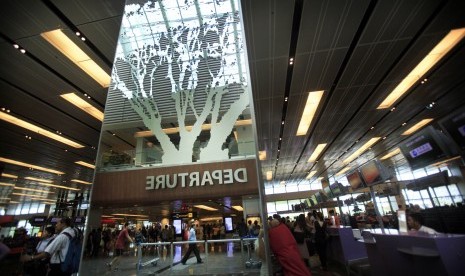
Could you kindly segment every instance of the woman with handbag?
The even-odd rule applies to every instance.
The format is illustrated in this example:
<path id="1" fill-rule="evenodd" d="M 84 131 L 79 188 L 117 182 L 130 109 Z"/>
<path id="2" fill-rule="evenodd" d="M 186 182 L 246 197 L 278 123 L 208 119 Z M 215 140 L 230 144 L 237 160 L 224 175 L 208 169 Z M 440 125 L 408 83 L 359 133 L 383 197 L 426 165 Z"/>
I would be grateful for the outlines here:
<path id="1" fill-rule="evenodd" d="M 297 243 L 297 246 L 299 250 L 300 254 L 301 257 L 305 264 L 309 265 L 309 258 L 310 258 L 308 250 L 306 241 L 307 241 L 310 235 L 310 231 L 307 227 L 304 214 L 300 214 L 297 219 L 294 225 L 293 232 L 294 237 Z"/>

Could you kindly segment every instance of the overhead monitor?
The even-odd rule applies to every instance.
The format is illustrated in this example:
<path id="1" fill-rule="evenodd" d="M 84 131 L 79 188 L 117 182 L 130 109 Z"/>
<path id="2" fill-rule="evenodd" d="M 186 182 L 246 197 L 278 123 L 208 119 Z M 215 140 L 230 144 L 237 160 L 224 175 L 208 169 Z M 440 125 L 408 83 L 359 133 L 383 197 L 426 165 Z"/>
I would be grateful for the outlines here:
<path id="1" fill-rule="evenodd" d="M 322 194 L 321 192 L 317 192 L 314 194 L 318 203 L 322 203 L 324 201 L 323 198 Z"/>
<path id="2" fill-rule="evenodd" d="M 342 184 L 338 183 L 340 182 L 336 182 L 330 185 L 330 186 L 332 193 L 334 197 L 337 197 L 342 195 Z"/>
<path id="3" fill-rule="evenodd" d="M 461 152 L 465 152 L 465 108 L 456 112 L 441 121 L 440 124 L 442 127 L 459 148 Z"/>
<path id="4" fill-rule="evenodd" d="M 311 206 L 316 206 L 318 203 L 317 199 L 314 193 L 309 199 L 311 204 Z"/>
<path id="5" fill-rule="evenodd" d="M 390 178 L 385 167 L 382 164 L 375 160 L 372 160 L 364 165 L 360 168 L 360 172 L 364 181 L 367 186 L 369 186 L 383 182 L 388 179 Z"/>
<path id="6" fill-rule="evenodd" d="M 414 135 L 405 141 L 400 146 L 401 151 L 408 162 L 412 170 L 423 168 L 429 165 L 439 161 L 444 158 L 448 157 L 448 155 L 444 145 L 433 127 L 430 126 L 424 129 L 420 132 L 418 134 Z"/>
<path id="7" fill-rule="evenodd" d="M 348 181 L 353 191 L 357 190 L 358 189 L 366 187 L 366 185 L 363 180 L 358 170 L 356 170 L 346 175 Z"/>
<path id="8" fill-rule="evenodd" d="M 333 193 L 332 192 L 330 186 L 327 186 L 323 188 L 323 190 L 327 197 L 330 198 L 334 197 Z"/>

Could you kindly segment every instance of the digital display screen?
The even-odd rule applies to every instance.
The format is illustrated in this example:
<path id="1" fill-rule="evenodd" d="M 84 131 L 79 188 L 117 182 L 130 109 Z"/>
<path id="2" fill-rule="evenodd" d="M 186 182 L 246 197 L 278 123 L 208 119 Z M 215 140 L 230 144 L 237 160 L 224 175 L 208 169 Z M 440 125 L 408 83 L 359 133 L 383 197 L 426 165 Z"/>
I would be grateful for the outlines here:
<path id="1" fill-rule="evenodd" d="M 355 171 L 347 175 L 346 176 L 348 181 L 351 187 L 354 191 L 360 188 L 366 187 L 358 171 Z"/>
<path id="2" fill-rule="evenodd" d="M 371 161 L 365 165 L 361 167 L 360 171 L 365 182 L 368 186 L 375 184 L 382 181 L 381 173 L 375 161 Z"/>
<path id="3" fill-rule="evenodd" d="M 462 112 L 445 121 L 444 120 L 441 124 L 446 131 L 450 136 L 454 142 L 458 145 L 461 151 L 465 151 L 465 111 L 462 111 Z"/>
<path id="4" fill-rule="evenodd" d="M 176 235 L 181 235 L 182 231 L 182 220 L 180 219 L 174 219 L 173 222 L 173 226 L 175 227 Z"/>
<path id="5" fill-rule="evenodd" d="M 318 203 L 324 202 L 323 201 L 323 200 L 322 196 L 320 192 L 318 192 L 313 195 L 315 196 Z"/>
<path id="6" fill-rule="evenodd" d="M 323 190 L 326 195 L 328 198 L 332 198 L 334 196 L 331 190 L 330 186 L 328 186 L 323 189 Z"/>
<path id="7" fill-rule="evenodd" d="M 407 160 L 412 170 L 419 169 L 436 162 L 440 159 L 447 156 L 436 141 L 433 133 L 434 129 L 427 128 L 417 135 L 409 139 L 403 143 L 400 147 L 403 154 Z"/>
<path id="8" fill-rule="evenodd" d="M 312 195 L 309 199 L 311 206 L 314 206 L 318 204 L 318 202 L 315 195 Z"/>
<path id="9" fill-rule="evenodd" d="M 225 230 L 228 232 L 233 230 L 233 228 L 232 217 L 224 217 Z"/>
<path id="10" fill-rule="evenodd" d="M 52 223 L 56 223 L 62 218 L 58 217 L 52 217 L 50 221 Z"/>
<path id="11" fill-rule="evenodd" d="M 334 197 L 340 196 L 342 193 L 340 186 L 340 184 L 338 183 L 332 183 L 330 187 Z"/>

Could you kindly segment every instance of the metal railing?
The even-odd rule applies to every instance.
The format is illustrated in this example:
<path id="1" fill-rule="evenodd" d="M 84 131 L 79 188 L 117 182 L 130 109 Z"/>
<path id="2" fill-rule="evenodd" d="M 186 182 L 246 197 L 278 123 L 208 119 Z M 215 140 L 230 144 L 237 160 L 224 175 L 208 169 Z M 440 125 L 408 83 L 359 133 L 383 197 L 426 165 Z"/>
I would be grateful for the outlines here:
<path id="1" fill-rule="evenodd" d="M 173 268 L 174 262 L 174 247 L 177 245 L 193 244 L 194 243 L 199 244 L 203 244 L 205 249 L 205 256 L 203 260 L 205 267 L 206 272 L 208 272 L 209 262 L 209 245 L 217 243 L 229 243 L 231 242 L 240 244 L 241 255 L 241 259 L 244 269 L 252 268 L 246 265 L 246 262 L 252 260 L 252 245 L 258 237 L 253 237 L 251 238 L 242 238 L 220 239 L 210 240 L 188 241 L 163 242 L 141 243 L 137 245 L 137 266 L 136 264 L 137 275 L 140 275 L 142 270 L 146 267 L 156 266 L 160 258 L 156 257 L 142 262 L 143 252 L 142 247 L 159 246 L 170 246 L 170 266 L 169 264 L 170 274 L 171 274 Z M 246 253 L 243 248 L 247 248 L 247 258 L 245 255 Z M 259 262 L 259 263 L 261 267 L 261 262 Z"/>

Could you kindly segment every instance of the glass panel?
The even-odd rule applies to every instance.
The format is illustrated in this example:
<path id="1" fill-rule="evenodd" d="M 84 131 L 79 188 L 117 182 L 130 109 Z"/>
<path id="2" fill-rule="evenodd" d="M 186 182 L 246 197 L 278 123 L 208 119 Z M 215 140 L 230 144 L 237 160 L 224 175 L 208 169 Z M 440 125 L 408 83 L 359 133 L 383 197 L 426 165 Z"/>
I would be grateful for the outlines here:
<path id="1" fill-rule="evenodd" d="M 302 186 L 302 184 L 298 186 L 298 191 L 309 191 L 311 190 L 311 186 L 307 184 L 303 184 Z"/>
<path id="2" fill-rule="evenodd" d="M 267 202 L 267 209 L 268 213 L 272 213 L 276 212 L 276 207 L 275 202 Z"/>
<path id="3" fill-rule="evenodd" d="M 298 192 L 299 190 L 297 185 L 295 184 L 289 184 L 287 185 L 286 186 L 286 192 Z"/>
<path id="4" fill-rule="evenodd" d="M 289 207 L 287 201 L 277 201 L 276 204 L 276 211 L 287 211 L 291 209 Z"/>

